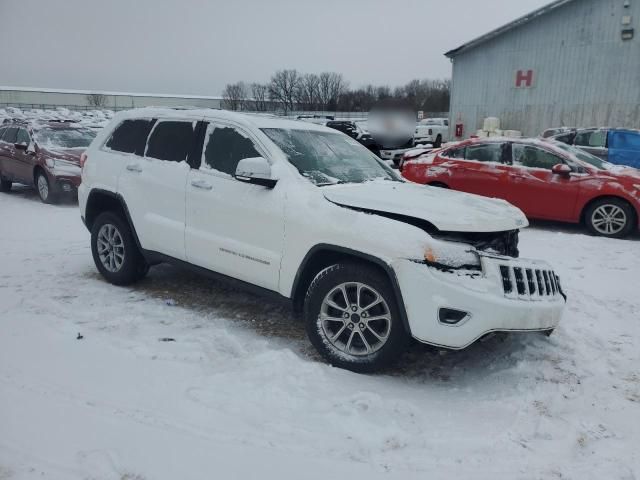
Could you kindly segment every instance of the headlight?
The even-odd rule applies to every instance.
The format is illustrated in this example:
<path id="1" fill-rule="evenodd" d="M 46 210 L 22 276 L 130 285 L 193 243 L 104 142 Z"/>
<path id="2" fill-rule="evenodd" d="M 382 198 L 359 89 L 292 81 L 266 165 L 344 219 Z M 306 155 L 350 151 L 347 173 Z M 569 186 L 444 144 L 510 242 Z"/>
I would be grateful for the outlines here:
<path id="1" fill-rule="evenodd" d="M 436 241 L 430 244 L 424 251 L 424 260 L 427 265 L 444 270 L 450 269 L 459 270 L 481 270 L 481 265 L 480 258 L 478 254 L 472 246 L 462 243 Z"/>
<path id="2" fill-rule="evenodd" d="M 56 163 L 54 159 L 50 158 L 46 158 L 45 160 L 45 164 L 50 168 L 54 168 Z"/>

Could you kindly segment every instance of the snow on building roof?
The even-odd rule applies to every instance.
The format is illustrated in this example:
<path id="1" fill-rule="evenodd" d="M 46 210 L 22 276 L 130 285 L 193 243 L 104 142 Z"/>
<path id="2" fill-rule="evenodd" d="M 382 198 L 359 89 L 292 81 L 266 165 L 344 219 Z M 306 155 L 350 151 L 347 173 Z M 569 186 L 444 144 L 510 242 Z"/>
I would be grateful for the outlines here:
<path id="1" fill-rule="evenodd" d="M 0 91 L 12 91 L 35 92 L 50 93 L 73 94 L 80 94 L 84 95 L 93 94 L 98 94 L 110 96 L 148 97 L 163 98 L 197 99 L 210 100 L 222 100 L 222 97 L 218 96 L 205 96 L 195 95 L 173 94 L 162 94 L 152 93 L 130 92 L 107 91 L 91 90 L 61 89 L 51 88 L 27 87 L 5 86 L 0 86 Z"/>
<path id="2" fill-rule="evenodd" d="M 491 31 L 462 45 L 445 53 L 445 57 L 453 58 L 464 52 L 500 35 L 529 22 L 541 16 L 551 12 L 560 7 L 575 0 L 556 0 L 551 3 L 525 15 L 516 19 L 509 23 Z"/>

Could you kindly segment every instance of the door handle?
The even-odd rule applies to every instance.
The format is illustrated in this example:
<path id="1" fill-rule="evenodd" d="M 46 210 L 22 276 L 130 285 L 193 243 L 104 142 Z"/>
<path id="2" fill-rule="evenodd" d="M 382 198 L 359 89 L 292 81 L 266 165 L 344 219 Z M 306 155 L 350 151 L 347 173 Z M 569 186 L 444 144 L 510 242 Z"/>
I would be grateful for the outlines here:
<path id="1" fill-rule="evenodd" d="M 128 171 L 135 172 L 139 173 L 143 171 L 142 167 L 136 164 L 130 164 L 126 166 L 126 168 Z"/>
<path id="2" fill-rule="evenodd" d="M 201 180 L 194 180 L 190 182 L 193 187 L 205 190 L 212 190 L 212 188 L 213 188 L 211 184 L 205 181 Z"/>

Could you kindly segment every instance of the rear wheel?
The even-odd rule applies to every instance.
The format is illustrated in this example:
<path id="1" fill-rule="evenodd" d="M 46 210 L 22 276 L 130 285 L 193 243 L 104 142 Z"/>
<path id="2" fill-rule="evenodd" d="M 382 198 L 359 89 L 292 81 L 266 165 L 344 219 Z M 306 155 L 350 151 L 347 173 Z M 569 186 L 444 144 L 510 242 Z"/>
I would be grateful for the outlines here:
<path id="1" fill-rule="evenodd" d="M 376 269 L 364 264 L 354 263 L 339 263 L 327 268 L 319 273 L 310 285 L 305 299 L 304 312 L 306 330 L 311 342 L 323 357 L 333 365 L 360 373 L 370 373 L 388 367 L 399 359 L 406 349 L 409 339 L 401 320 L 395 296 L 387 278 Z"/>
<path id="2" fill-rule="evenodd" d="M 91 248 L 95 264 L 101 274 L 111 283 L 117 285 L 129 285 L 141 279 L 147 274 L 149 267 L 138 248 L 128 223 L 118 215 L 112 212 L 104 212 L 97 217 L 91 229 Z"/>
<path id="3" fill-rule="evenodd" d="M 435 149 L 436 148 L 440 148 L 442 145 L 442 135 L 439 134 L 436 139 L 433 145 Z"/>
<path id="4" fill-rule="evenodd" d="M 629 235 L 635 227 L 636 223 L 636 213 L 632 207 L 625 201 L 617 198 L 605 198 L 595 202 L 589 206 L 585 213 L 585 222 L 588 229 L 591 233 L 596 235 L 614 238 L 623 238 Z"/>
<path id="5" fill-rule="evenodd" d="M 435 187 L 448 189 L 449 188 L 446 184 L 439 182 L 433 182 L 426 185 L 430 186 Z"/>
<path id="6" fill-rule="evenodd" d="M 52 192 L 49 181 L 46 175 L 42 170 L 38 170 L 35 177 L 35 184 L 38 194 L 40 198 L 43 203 L 56 203 L 57 199 L 56 195 Z"/>

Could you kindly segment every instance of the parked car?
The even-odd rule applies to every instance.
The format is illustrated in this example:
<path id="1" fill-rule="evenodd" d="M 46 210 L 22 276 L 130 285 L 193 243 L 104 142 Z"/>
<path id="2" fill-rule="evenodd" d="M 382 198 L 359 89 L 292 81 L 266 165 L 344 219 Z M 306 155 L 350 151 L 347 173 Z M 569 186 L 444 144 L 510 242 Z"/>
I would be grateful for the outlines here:
<path id="1" fill-rule="evenodd" d="M 599 128 L 591 128 L 587 129 L 576 129 L 558 134 L 550 138 L 564 143 L 575 146 L 613 164 L 630 166 L 636 168 L 640 168 L 640 130 Z"/>
<path id="2" fill-rule="evenodd" d="M 530 218 L 576 223 L 584 223 L 591 233 L 608 237 L 620 238 L 625 237 L 637 229 L 640 209 L 640 172 L 635 169 L 616 166 L 574 147 L 565 144 L 531 139 L 488 139 L 467 140 L 451 147 L 405 162 L 402 173 L 405 178 L 414 182 L 453 189 L 506 200 L 519 208 Z"/>
<path id="3" fill-rule="evenodd" d="M 13 122 L 0 127 L 0 191 L 9 192 L 14 182 L 36 187 L 41 200 L 46 203 L 54 203 L 60 199 L 62 195 L 72 195 L 80 183 L 80 156 L 95 136 L 95 132 L 78 126 L 70 122 L 49 122 L 32 127 L 28 123 Z"/>
<path id="4" fill-rule="evenodd" d="M 414 144 L 417 146 L 421 144 L 432 144 L 434 148 L 439 148 L 443 143 L 449 141 L 449 120 L 445 118 L 430 118 L 422 120 L 417 124 L 414 136 Z"/>
<path id="5" fill-rule="evenodd" d="M 111 284 L 128 285 L 144 277 L 152 264 L 170 262 L 230 280 L 289 303 L 303 316 L 310 341 L 331 364 L 359 372 L 375 371 L 392 363 L 402 354 L 410 338 L 445 348 L 462 349 L 492 331 L 550 331 L 557 327 L 566 301 L 557 276 L 545 261 L 518 259 L 518 230 L 528 225 L 523 213 L 505 202 L 439 189 L 427 189 L 404 181 L 368 150 L 345 136 L 326 127 L 302 122 L 215 110 L 140 109 L 117 113 L 110 125 L 100 132 L 86 152 L 79 194 L 80 215 L 91 234 L 91 249 L 97 269 Z"/>
<path id="6" fill-rule="evenodd" d="M 370 134 L 361 130 L 356 123 L 349 121 L 329 121 L 324 124 L 328 127 L 342 132 L 353 138 L 376 154 L 379 154 L 379 147 Z"/>
<path id="7" fill-rule="evenodd" d="M 575 132 L 576 128 L 574 127 L 558 127 L 556 128 L 550 128 L 543 131 L 540 137 L 544 139 L 553 137 L 557 136 L 561 134 Z"/>

